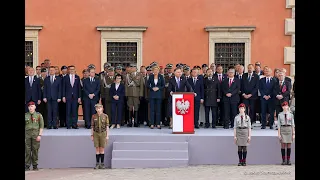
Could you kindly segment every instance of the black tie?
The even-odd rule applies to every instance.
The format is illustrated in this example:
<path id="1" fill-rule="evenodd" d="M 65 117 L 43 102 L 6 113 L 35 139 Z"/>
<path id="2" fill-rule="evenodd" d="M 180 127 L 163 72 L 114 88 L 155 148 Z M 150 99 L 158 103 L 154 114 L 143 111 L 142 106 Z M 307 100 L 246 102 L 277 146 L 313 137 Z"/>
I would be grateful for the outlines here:
<path id="1" fill-rule="evenodd" d="M 249 83 L 251 80 L 251 74 L 249 74 Z"/>
<path id="2" fill-rule="evenodd" d="M 243 116 L 241 114 L 241 127 L 243 127 Z"/>
<path id="3" fill-rule="evenodd" d="M 287 114 L 284 114 L 285 118 L 285 125 L 287 125 Z"/>
<path id="4" fill-rule="evenodd" d="M 241 81 L 242 78 L 242 75 L 239 76 Z"/>

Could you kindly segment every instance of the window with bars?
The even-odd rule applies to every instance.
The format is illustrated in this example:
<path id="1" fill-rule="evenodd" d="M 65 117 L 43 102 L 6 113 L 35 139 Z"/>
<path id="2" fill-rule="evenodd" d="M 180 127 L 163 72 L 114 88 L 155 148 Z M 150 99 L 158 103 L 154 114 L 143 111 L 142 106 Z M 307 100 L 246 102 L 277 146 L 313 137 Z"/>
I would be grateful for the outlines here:
<path id="1" fill-rule="evenodd" d="M 25 41 L 25 65 L 27 66 L 31 66 L 32 68 L 33 64 L 33 41 Z"/>
<path id="2" fill-rule="evenodd" d="M 137 62 L 137 43 L 135 42 L 107 42 L 107 62 L 111 64 L 113 66 L 120 64 L 124 67 L 129 66 L 129 64 L 133 63 L 136 64 Z"/>
<path id="3" fill-rule="evenodd" d="M 227 72 L 228 67 L 230 66 L 234 66 L 237 64 L 244 65 L 245 61 L 245 43 L 215 43 L 215 64 L 218 65 L 222 65 L 224 72 Z"/>

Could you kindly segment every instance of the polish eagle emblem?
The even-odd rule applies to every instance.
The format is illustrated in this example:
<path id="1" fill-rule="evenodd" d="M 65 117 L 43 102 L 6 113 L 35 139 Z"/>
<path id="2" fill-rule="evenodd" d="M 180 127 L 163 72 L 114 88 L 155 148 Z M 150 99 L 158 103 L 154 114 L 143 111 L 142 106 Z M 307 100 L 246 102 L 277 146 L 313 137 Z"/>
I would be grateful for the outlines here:
<path id="1" fill-rule="evenodd" d="M 180 113 L 182 115 L 186 114 L 186 112 L 187 114 L 190 106 L 190 103 L 187 99 L 186 102 L 183 98 L 182 100 L 178 100 L 176 103 L 176 107 L 178 111 L 178 113 Z"/>

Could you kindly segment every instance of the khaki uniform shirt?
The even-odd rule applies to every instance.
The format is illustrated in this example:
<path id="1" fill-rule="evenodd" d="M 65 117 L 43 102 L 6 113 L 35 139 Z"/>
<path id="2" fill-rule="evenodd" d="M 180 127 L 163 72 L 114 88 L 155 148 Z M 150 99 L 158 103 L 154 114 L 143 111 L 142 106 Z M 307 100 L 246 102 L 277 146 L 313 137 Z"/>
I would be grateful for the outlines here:
<path id="1" fill-rule="evenodd" d="M 95 133 L 96 132 L 100 133 L 102 132 L 106 132 L 107 128 L 109 125 L 109 119 L 107 114 L 102 113 L 100 116 L 98 114 L 94 114 L 92 117 L 91 122 L 91 127 Z"/>
<path id="2" fill-rule="evenodd" d="M 26 131 L 31 130 L 39 130 L 44 128 L 44 122 L 43 117 L 40 113 L 36 112 L 33 113 L 31 118 L 31 114 L 32 113 L 28 112 L 26 113 L 25 114 L 25 129 Z"/>

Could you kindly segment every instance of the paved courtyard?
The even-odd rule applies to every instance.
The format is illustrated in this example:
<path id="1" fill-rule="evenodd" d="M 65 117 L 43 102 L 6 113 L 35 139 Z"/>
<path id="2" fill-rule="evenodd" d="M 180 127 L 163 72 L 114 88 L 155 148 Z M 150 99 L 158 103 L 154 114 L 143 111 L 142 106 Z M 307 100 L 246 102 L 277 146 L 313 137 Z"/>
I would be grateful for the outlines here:
<path id="1" fill-rule="evenodd" d="M 206 166 L 191 166 L 184 168 L 178 168 L 146 169 L 113 169 L 97 170 L 85 168 L 56 169 L 41 169 L 36 172 L 32 171 L 26 172 L 26 180 L 106 180 L 165 180 L 169 179 L 172 180 L 212 180 L 210 179 L 219 180 L 263 180 L 268 179 L 287 180 L 291 180 L 295 179 L 295 166 L 267 165 L 249 165 L 245 167 L 232 165 L 208 165 Z"/>

